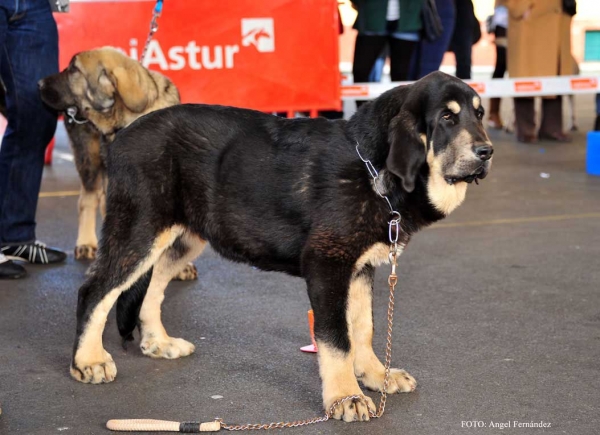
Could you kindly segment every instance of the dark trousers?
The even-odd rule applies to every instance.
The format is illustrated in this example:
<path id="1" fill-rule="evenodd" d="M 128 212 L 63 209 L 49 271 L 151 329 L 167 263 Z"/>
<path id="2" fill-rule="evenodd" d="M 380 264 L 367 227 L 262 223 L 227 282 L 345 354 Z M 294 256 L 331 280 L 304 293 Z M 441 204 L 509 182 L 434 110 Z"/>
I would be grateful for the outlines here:
<path id="1" fill-rule="evenodd" d="M 534 98 L 530 97 L 514 98 L 516 133 L 518 137 L 532 136 L 536 136 L 535 113 Z M 538 135 L 555 135 L 563 132 L 562 123 L 562 97 L 559 97 L 551 99 L 547 98 L 542 98 L 542 117 Z"/>
<path id="2" fill-rule="evenodd" d="M 15 244 L 35 241 L 35 216 L 44 162 L 44 151 L 56 130 L 56 114 L 44 106 L 39 95 L 37 83 L 40 79 L 58 71 L 58 40 L 57 29 L 48 0 L 0 0 L 0 74 L 5 87 L 8 125 L 0 146 L 0 245 Z"/>
<path id="3" fill-rule="evenodd" d="M 507 50 L 505 46 L 496 44 L 496 60 L 495 69 L 493 73 L 492 78 L 503 78 L 506 72 L 507 68 Z M 490 98 L 490 114 L 499 114 L 501 98 Z M 507 29 L 503 27 L 498 26 L 495 30 L 496 38 L 506 38 L 507 34 Z"/>
<path id="4" fill-rule="evenodd" d="M 356 40 L 353 67 L 353 77 L 355 83 L 368 82 L 370 73 L 379 55 L 385 46 L 386 42 L 389 43 L 390 57 L 390 75 L 393 82 L 408 80 L 408 76 L 410 61 L 414 47 L 416 46 L 416 41 L 411 41 L 403 40 L 386 35 L 364 35 L 358 34 Z M 356 101 L 357 107 L 359 107 L 366 101 Z"/>
<path id="5" fill-rule="evenodd" d="M 473 12 L 473 5 L 471 0 L 456 0 L 456 23 L 453 36 L 451 43 L 452 49 L 454 51 L 456 60 L 456 77 L 463 79 L 471 79 L 471 73 L 473 36 L 474 26 L 479 25 L 475 20 Z"/>
<path id="6" fill-rule="evenodd" d="M 454 0 L 436 0 L 436 5 L 443 27 L 443 32 L 441 36 L 434 41 L 430 42 L 424 39 L 419 42 L 412 56 L 409 77 L 412 80 L 417 80 L 434 71 L 439 70 L 445 53 L 448 50 L 454 30 L 456 17 L 456 10 Z"/>
<path id="7" fill-rule="evenodd" d="M 496 44 L 496 62 L 495 69 L 493 73 L 493 78 L 503 78 L 506 72 L 507 68 L 507 48 L 504 46 Z M 497 38 L 506 38 L 507 33 L 507 29 L 503 27 L 497 27 L 495 33 Z"/>
<path id="8" fill-rule="evenodd" d="M 367 82 L 371 71 L 377 59 L 385 47 L 387 42 L 389 47 L 390 67 L 391 81 L 407 81 L 411 57 L 417 41 L 410 41 L 394 38 L 392 34 L 397 25 L 397 21 L 389 21 L 387 34 L 383 35 L 372 35 L 358 34 L 356 38 L 353 65 L 353 75 L 355 83 Z"/>

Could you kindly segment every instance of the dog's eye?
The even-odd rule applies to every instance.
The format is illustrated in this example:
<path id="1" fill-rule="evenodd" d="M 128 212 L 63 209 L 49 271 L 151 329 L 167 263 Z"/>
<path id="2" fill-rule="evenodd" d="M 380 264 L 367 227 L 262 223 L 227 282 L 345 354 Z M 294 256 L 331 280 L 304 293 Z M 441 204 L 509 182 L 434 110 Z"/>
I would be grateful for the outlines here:
<path id="1" fill-rule="evenodd" d="M 442 119 L 446 121 L 453 121 L 454 119 L 454 117 L 452 113 L 447 113 L 449 112 L 442 114 Z"/>
<path id="2" fill-rule="evenodd" d="M 483 111 L 478 111 L 476 116 L 477 116 L 478 119 L 481 120 L 483 119 L 484 115 Z"/>

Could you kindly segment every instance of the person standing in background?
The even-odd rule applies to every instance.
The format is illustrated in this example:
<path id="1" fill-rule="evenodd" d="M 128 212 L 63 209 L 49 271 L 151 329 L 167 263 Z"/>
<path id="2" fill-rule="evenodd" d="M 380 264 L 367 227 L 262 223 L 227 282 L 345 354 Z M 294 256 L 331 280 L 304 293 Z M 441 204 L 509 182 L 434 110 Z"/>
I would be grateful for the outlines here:
<path id="1" fill-rule="evenodd" d="M 435 0 L 436 7 L 442 23 L 443 31 L 442 35 L 434 41 L 428 41 L 425 39 L 421 39 L 416 48 L 413 54 L 411 62 L 411 67 L 409 76 L 410 80 L 417 80 L 432 72 L 439 70 L 445 53 L 448 49 L 455 29 L 456 13 L 455 0 Z"/>
<path id="2" fill-rule="evenodd" d="M 407 81 L 411 57 L 414 49 L 420 38 L 420 32 L 422 24 L 421 17 L 422 0 L 353 0 L 352 3 L 358 14 L 354 27 L 358 32 L 355 44 L 353 67 L 354 83 L 367 82 L 372 68 L 387 42 L 389 48 L 391 81 Z"/>
<path id="3" fill-rule="evenodd" d="M 35 232 L 36 224 L 35 217 L 43 169 L 45 148 L 55 133 L 57 115 L 43 105 L 39 95 L 37 83 L 40 79 L 58 72 L 58 38 L 57 29 L 48 0 L 30 0 L 24 1 L 0 0 L 0 45 L 2 49 L 0 56 L 0 74 L 6 89 L 7 126 L 0 148 L 0 279 L 22 278 L 27 273 L 22 266 L 11 261 L 16 259 L 38 264 L 56 263 L 66 260 L 66 253 L 48 247 L 37 241 Z"/>
<path id="4" fill-rule="evenodd" d="M 450 50 L 454 52 L 456 60 L 456 77 L 467 80 L 471 78 L 472 54 L 472 47 L 481 37 L 480 25 L 475 15 L 472 0 L 455 0 L 456 8 L 456 21 L 454 31 L 450 45 Z"/>
<path id="5" fill-rule="evenodd" d="M 574 74 L 571 53 L 571 15 L 564 12 L 562 0 L 505 0 L 509 13 L 508 42 L 508 69 L 510 78 L 568 75 Z M 538 135 L 536 136 L 534 97 L 519 97 L 514 99 L 516 131 L 519 142 L 530 143 L 536 142 L 537 138 L 565 142 L 571 140 L 562 130 L 562 97 L 542 97 L 542 117 Z"/>
<path id="6" fill-rule="evenodd" d="M 495 36 L 494 40 L 496 48 L 496 64 L 492 79 L 503 78 L 506 72 L 507 66 L 507 39 L 508 17 L 508 11 L 504 4 L 507 0 L 496 0 L 495 5 L 494 13 L 491 24 L 492 30 Z M 498 129 L 502 129 L 503 125 L 500 113 L 501 98 L 490 98 L 490 104 L 488 124 L 491 128 Z"/>

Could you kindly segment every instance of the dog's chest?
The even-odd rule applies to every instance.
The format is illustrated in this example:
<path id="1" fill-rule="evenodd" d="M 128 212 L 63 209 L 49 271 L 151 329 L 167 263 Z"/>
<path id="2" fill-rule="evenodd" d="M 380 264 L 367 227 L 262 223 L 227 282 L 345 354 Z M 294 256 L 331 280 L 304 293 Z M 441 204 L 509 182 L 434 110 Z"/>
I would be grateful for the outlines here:
<path id="1" fill-rule="evenodd" d="M 375 243 L 364 252 L 355 263 L 355 270 L 357 271 L 361 270 L 364 266 L 369 265 L 377 267 L 383 264 L 389 263 L 390 245 L 382 243 Z M 400 255 L 404 248 L 404 245 L 398 245 L 398 250 L 397 255 Z"/>

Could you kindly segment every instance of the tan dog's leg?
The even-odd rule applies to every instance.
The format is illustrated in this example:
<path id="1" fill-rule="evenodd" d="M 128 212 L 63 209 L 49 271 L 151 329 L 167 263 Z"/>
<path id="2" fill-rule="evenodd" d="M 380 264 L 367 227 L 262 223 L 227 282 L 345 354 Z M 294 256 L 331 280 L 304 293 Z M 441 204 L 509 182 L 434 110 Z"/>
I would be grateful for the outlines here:
<path id="1" fill-rule="evenodd" d="M 190 260 L 200 256 L 206 245 L 206 241 L 186 233 L 176 241 L 172 247 L 164 252 L 154 267 L 152 277 L 147 292 L 140 310 L 140 324 L 142 337 L 140 347 L 145 355 L 155 358 L 174 359 L 192 354 L 195 349 L 194 345 L 180 338 L 173 338 L 168 335 L 162 323 L 161 316 L 161 305 L 164 299 L 164 292 L 173 275 L 173 270 L 178 270 Z"/>
<path id="2" fill-rule="evenodd" d="M 75 259 L 95 259 L 98 242 L 96 231 L 96 221 L 98 206 L 102 204 L 102 199 L 104 196 L 102 185 L 101 177 L 98 177 L 95 190 L 89 192 L 82 185 L 80 191 L 80 195 L 78 203 L 79 221 L 78 235 L 75 249 L 74 251 Z"/>
<path id="3" fill-rule="evenodd" d="M 102 337 L 108 313 L 122 292 L 128 289 L 157 262 L 165 250 L 169 248 L 182 233 L 182 228 L 174 227 L 163 232 L 157 236 L 147 254 L 132 268 L 130 262 L 134 258 L 126 258 L 108 251 L 106 257 L 101 257 L 104 262 L 93 273 L 79 291 L 77 313 L 77 333 L 73 358 L 70 370 L 72 377 L 81 382 L 97 384 L 114 381 L 117 371 L 114 362 L 111 356 L 103 347 Z M 132 269 L 125 276 L 119 277 L 119 273 L 128 268 Z M 106 269 L 112 264 L 117 265 L 110 269 Z M 119 250 L 120 246 L 116 246 L 115 251 Z M 112 258 L 107 258 L 111 255 L 117 255 Z M 116 281 L 121 283 L 113 286 Z M 110 241 L 106 243 L 115 243 Z"/>
<path id="4" fill-rule="evenodd" d="M 375 354 L 372 347 L 373 328 L 372 303 L 373 269 L 368 265 L 364 270 L 356 274 L 351 281 L 348 302 L 348 322 L 350 326 L 352 346 L 355 350 L 354 359 L 354 373 L 364 386 L 374 391 L 382 391 L 384 382 L 385 370 L 384 366 Z M 397 369 L 391 369 L 387 393 L 413 392 L 417 384 L 414 378 L 405 371 Z"/>

